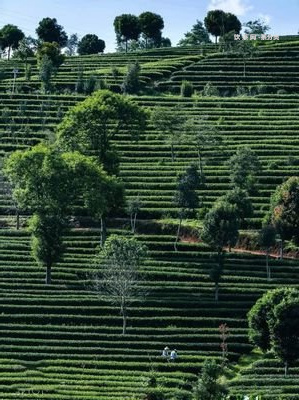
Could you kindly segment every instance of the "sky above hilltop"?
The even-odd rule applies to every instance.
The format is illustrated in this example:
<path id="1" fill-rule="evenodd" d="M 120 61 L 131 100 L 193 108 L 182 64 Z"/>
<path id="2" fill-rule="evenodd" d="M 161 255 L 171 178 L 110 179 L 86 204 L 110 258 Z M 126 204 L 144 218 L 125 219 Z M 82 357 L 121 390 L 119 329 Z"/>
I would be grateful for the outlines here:
<path id="1" fill-rule="evenodd" d="M 94 33 L 106 42 L 105 52 L 113 52 L 115 48 L 115 35 L 113 25 L 115 16 L 125 13 L 129 13 L 137 15 L 145 11 L 149 11 L 157 13 L 163 17 L 165 27 L 162 35 L 171 39 L 173 46 L 177 43 L 198 19 L 202 21 L 209 10 L 219 9 L 236 14 L 242 23 L 262 17 L 271 27 L 270 33 L 275 35 L 290 34 L 297 34 L 299 27 L 298 17 L 299 13 L 299 0 L 133 0 L 129 1 L 119 0 L 0 0 L 0 27 L 9 23 L 16 25 L 23 30 L 26 35 L 36 36 L 35 31 L 39 21 L 45 17 L 55 17 L 60 25 L 62 25 L 68 34 L 76 33 L 81 37 L 88 33 Z"/>

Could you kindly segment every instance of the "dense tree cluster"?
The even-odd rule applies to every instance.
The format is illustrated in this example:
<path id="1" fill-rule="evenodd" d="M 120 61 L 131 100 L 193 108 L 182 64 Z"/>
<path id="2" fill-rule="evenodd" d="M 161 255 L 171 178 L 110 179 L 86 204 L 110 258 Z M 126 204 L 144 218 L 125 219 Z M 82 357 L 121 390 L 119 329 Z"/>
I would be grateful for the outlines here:
<path id="1" fill-rule="evenodd" d="M 297 289 L 291 288 L 282 288 L 272 290 L 263 295 L 252 308 L 248 314 L 249 330 L 249 337 L 250 341 L 260 348 L 264 352 L 272 349 L 277 357 L 285 364 L 285 375 L 287 375 L 289 365 L 291 365 L 299 359 L 299 333 L 298 329 L 299 323 L 299 293 Z"/>

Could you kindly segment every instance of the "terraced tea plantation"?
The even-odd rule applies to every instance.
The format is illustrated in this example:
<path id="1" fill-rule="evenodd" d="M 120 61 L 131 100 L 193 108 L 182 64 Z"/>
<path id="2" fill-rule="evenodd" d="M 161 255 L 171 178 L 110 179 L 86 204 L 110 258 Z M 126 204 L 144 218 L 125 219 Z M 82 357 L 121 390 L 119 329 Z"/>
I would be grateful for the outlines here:
<path id="1" fill-rule="evenodd" d="M 258 298 L 269 289 L 287 286 L 299 287 L 299 264 L 297 260 L 270 260 L 272 280 L 266 280 L 265 256 L 233 252 L 227 253 L 218 302 L 214 301 L 214 288 L 209 276 L 210 269 L 217 262 L 215 253 L 205 244 L 181 237 L 176 253 L 173 245 L 175 238 L 170 229 L 152 221 L 162 218 L 177 218 L 177 210 L 173 204 L 177 174 L 197 159 L 196 149 L 184 141 L 175 145 L 175 158 L 172 162 L 170 147 L 150 122 L 138 142 L 131 142 L 127 131 L 119 133 L 113 141 L 121 156 L 120 175 L 124 183 L 127 200 L 139 196 L 142 203 L 136 238 L 149 247 L 148 256 L 142 267 L 140 284 L 148 293 L 144 300 L 136 301 L 129 307 L 127 335 L 122 335 L 122 318 L 118 308 L 92 291 L 89 278 L 95 267 L 93 261 L 100 239 L 100 231 L 84 222 L 80 228 L 73 228 L 64 239 L 65 249 L 62 260 L 53 269 L 52 285 L 44 285 L 44 270 L 37 266 L 30 253 L 30 238 L 26 228 L 26 213 L 21 209 L 21 230 L 14 229 L 14 205 L 6 179 L 0 179 L 0 291 L 1 301 L 0 324 L 0 399 L 102 400 L 143 399 L 148 379 L 155 375 L 168 400 L 188 399 L 204 360 L 210 357 L 222 361 L 219 326 L 225 322 L 229 327 L 228 350 L 231 399 L 244 399 L 246 395 L 260 395 L 264 399 L 299 399 L 299 364 L 290 367 L 287 379 L 283 375 L 283 366 L 269 354 L 236 373 L 238 360 L 254 350 L 248 339 L 246 314 Z M 119 90 L 128 62 L 139 60 L 141 67 L 141 78 L 148 87 L 157 90 L 153 95 L 132 96 L 132 100 L 149 111 L 159 106 L 177 113 L 177 106 L 186 120 L 203 116 L 216 128 L 220 144 L 206 148 L 203 154 L 203 165 L 206 181 L 199 191 L 202 209 L 207 209 L 230 188 L 228 159 L 239 147 L 248 146 L 256 152 L 262 164 L 255 193 L 251 196 L 255 216 L 245 221 L 243 228 L 248 230 L 260 228 L 274 189 L 288 177 L 298 175 L 299 155 L 299 105 L 298 78 L 299 42 L 287 41 L 262 46 L 258 56 L 248 61 L 246 79 L 242 77 L 244 64 L 234 55 L 216 52 L 214 45 L 204 48 L 166 49 L 130 54 L 75 57 L 67 58 L 54 80 L 58 88 L 73 91 L 79 69 L 105 80 L 112 89 Z M 29 83 L 24 81 L 21 63 L 17 87 L 27 84 L 29 93 L 10 93 L 12 80 L 9 74 L 15 62 L 2 62 L 0 130 L 0 158 L 17 149 L 26 149 L 42 141 L 53 142 L 56 128 L 68 109 L 86 97 L 74 93 L 42 94 L 34 92 L 39 86 L 35 64 L 32 59 L 33 77 Z M 196 89 L 201 90 L 209 80 L 220 90 L 235 94 L 238 86 L 271 86 L 272 94 L 261 94 L 253 96 L 203 97 L 196 94 L 191 98 L 180 97 L 176 93 L 184 79 L 192 81 Z M 130 235 L 128 217 L 124 212 L 109 221 L 109 233 Z M 168 363 L 161 355 L 165 346 L 178 350 L 178 360 Z M 119 69 L 119 75 L 112 77 L 112 68 Z M 276 93 L 281 88 L 289 93 Z"/>

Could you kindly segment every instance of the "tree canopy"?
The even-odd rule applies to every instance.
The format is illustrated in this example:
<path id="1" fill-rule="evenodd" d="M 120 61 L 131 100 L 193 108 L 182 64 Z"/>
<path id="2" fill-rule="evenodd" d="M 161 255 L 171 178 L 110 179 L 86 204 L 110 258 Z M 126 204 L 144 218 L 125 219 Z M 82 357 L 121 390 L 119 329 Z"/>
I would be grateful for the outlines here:
<path id="1" fill-rule="evenodd" d="M 137 140 L 139 136 L 145 130 L 147 116 L 146 112 L 126 97 L 111 92 L 107 90 L 102 90 L 96 92 L 91 96 L 68 111 L 62 122 L 57 129 L 57 140 L 58 146 L 67 151 L 72 151 L 77 150 L 84 154 L 95 156 L 100 164 L 103 164 L 105 170 L 109 173 L 117 174 L 118 170 L 118 157 L 112 144 L 112 141 L 118 133 L 125 131 L 131 139 Z"/>
<path id="2" fill-rule="evenodd" d="M 58 260 L 61 253 L 61 236 L 67 223 L 67 218 L 79 199 L 92 217 L 96 217 L 110 211 L 113 207 L 117 207 L 123 198 L 122 187 L 116 178 L 108 177 L 96 161 L 77 152 L 69 153 L 62 153 L 57 149 L 40 144 L 26 151 L 16 151 L 6 160 L 4 171 L 12 184 L 14 197 L 21 208 L 35 214 L 30 224 L 33 237 L 32 242 L 32 249 L 34 256 L 40 264 L 45 265 L 47 269 L 46 283 L 51 283 L 51 269 L 52 263 Z"/>
<path id="3" fill-rule="evenodd" d="M 6 50 L 4 49 L 8 48 L 8 59 L 10 59 L 11 49 L 17 49 L 19 45 L 19 43 L 25 36 L 23 32 L 16 26 L 11 24 L 6 24 L 0 31 L 0 46 L 1 50 Z"/>
<path id="4" fill-rule="evenodd" d="M 162 17 L 158 14 L 156 14 L 152 12 L 146 11 L 139 15 L 138 19 L 141 32 L 143 35 L 145 39 L 146 45 L 147 48 L 148 40 L 152 40 L 157 46 L 160 46 L 162 35 L 162 30 L 164 27 L 164 22 Z"/>
<path id="5" fill-rule="evenodd" d="M 58 24 L 56 18 L 52 18 L 46 17 L 41 20 L 36 30 L 39 39 L 44 42 L 56 42 L 60 47 L 64 47 L 67 43 L 68 38 L 66 33 L 61 25 Z"/>
<path id="6" fill-rule="evenodd" d="M 231 183 L 235 186 L 248 191 L 248 192 L 252 191 L 257 180 L 257 175 L 261 170 L 261 165 L 259 161 L 258 157 L 255 152 L 248 147 L 240 147 L 234 155 L 232 155 L 228 162 L 229 167 L 230 171 L 230 177 Z"/>
<path id="7" fill-rule="evenodd" d="M 127 53 L 128 41 L 131 40 L 138 40 L 139 37 L 141 33 L 141 30 L 139 20 L 137 16 L 130 14 L 123 14 L 116 17 L 115 16 L 114 23 L 114 27 L 117 38 L 117 43 L 125 42 L 126 50 Z"/>
<path id="8" fill-rule="evenodd" d="M 105 42 L 101 39 L 99 39 L 97 35 L 93 34 L 87 34 L 79 41 L 78 46 L 78 51 L 79 55 L 83 55 L 94 54 L 103 53 L 105 48 Z"/>
<path id="9" fill-rule="evenodd" d="M 207 13 L 207 15 L 204 20 L 204 24 L 208 32 L 212 34 L 216 39 L 217 44 L 217 38 L 231 31 L 235 31 L 235 33 L 239 33 L 241 29 L 241 23 L 237 17 L 233 14 L 229 13 L 225 13 L 224 11 L 220 10 L 212 10 Z"/>
<path id="10" fill-rule="evenodd" d="M 270 208 L 266 218 L 276 229 L 283 239 L 293 239 L 297 245 L 299 242 L 299 177 L 289 177 L 288 180 L 276 188 L 276 190 L 271 197 L 270 204 Z"/>
<path id="11" fill-rule="evenodd" d="M 200 45 L 204 43 L 210 43 L 211 41 L 207 30 L 201 21 L 197 20 L 190 31 L 184 34 L 184 38 L 179 41 L 178 46 L 193 46 Z"/>
<path id="12" fill-rule="evenodd" d="M 287 374 L 288 366 L 299 359 L 299 333 L 298 329 L 299 321 L 299 291 L 294 288 L 282 288 L 269 291 L 262 296 L 251 309 L 248 314 L 249 330 L 249 340 L 264 351 L 272 349 L 277 357 L 285 363 L 285 375 Z"/>
<path id="13" fill-rule="evenodd" d="M 244 30 L 245 34 L 264 34 L 268 31 L 270 30 L 270 26 L 266 24 L 266 22 L 260 19 L 256 19 L 258 20 L 249 21 L 243 24 L 243 27 L 247 28 Z"/>
<path id="14" fill-rule="evenodd" d="M 123 328 L 122 333 L 126 334 L 127 319 L 128 315 L 127 311 L 128 307 L 133 300 L 143 297 L 145 293 L 140 286 L 140 273 L 139 269 L 141 264 L 147 253 L 147 248 L 135 239 L 112 235 L 107 240 L 95 260 L 98 270 L 93 277 L 92 288 L 99 294 L 106 294 L 110 301 L 120 307 L 120 311 L 123 318 Z"/>

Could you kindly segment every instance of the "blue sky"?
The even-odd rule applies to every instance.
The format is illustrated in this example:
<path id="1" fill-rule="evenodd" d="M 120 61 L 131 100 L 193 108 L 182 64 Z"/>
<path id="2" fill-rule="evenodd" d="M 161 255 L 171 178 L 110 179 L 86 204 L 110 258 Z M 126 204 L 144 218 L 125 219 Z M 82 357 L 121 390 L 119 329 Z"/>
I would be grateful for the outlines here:
<path id="1" fill-rule="evenodd" d="M 106 52 L 115 50 L 115 35 L 113 27 L 113 21 L 115 16 L 125 13 L 131 13 L 137 15 L 145 11 L 151 11 L 159 14 L 163 17 L 165 26 L 163 36 L 169 37 L 174 45 L 179 41 L 198 19 L 203 20 L 208 10 L 217 8 L 236 14 L 242 23 L 260 17 L 265 18 L 271 27 L 271 33 L 276 35 L 289 34 L 297 34 L 299 27 L 299 0 L 134 0 L 128 1 L 120 0 L 9 0 L 0 0 L 0 27 L 8 23 L 12 23 L 19 26 L 26 35 L 35 36 L 35 30 L 40 20 L 45 17 L 55 17 L 59 24 L 63 26 L 68 34 L 77 33 L 81 37 L 88 33 L 95 33 L 106 42 Z"/>

